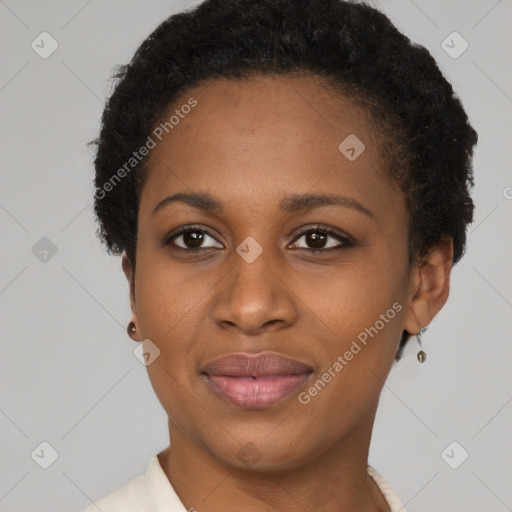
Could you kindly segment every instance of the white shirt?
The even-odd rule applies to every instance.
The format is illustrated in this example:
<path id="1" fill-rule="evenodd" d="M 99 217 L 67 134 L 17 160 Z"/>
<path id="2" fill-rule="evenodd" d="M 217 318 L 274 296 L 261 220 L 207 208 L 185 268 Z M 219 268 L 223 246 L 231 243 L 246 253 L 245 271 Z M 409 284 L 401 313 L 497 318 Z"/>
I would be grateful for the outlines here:
<path id="1" fill-rule="evenodd" d="M 123 487 L 91 504 L 84 512 L 188 512 L 178 497 L 161 466 L 157 455 L 155 455 L 148 464 L 145 474 L 133 479 Z M 378 486 L 391 509 L 391 512 L 406 512 L 401 501 L 388 482 L 372 467 L 368 464 L 367 469 L 368 473 Z M 188 511 L 195 511 L 191 507 Z"/>

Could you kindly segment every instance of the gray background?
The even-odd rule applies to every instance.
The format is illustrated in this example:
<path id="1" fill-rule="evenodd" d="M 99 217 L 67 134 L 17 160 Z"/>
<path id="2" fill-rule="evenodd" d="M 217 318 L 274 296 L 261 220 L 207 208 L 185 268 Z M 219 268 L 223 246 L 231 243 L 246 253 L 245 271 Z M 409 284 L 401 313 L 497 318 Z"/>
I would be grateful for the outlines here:
<path id="1" fill-rule="evenodd" d="M 133 0 L 45 1 L 0 0 L 0 125 L 1 157 L 0 220 L 2 235 L 0 274 L 0 305 L 2 341 L 0 345 L 0 511 L 77 511 L 143 473 L 151 457 L 168 445 L 167 419 L 149 384 L 146 369 L 132 353 L 136 346 L 124 329 L 130 317 L 127 285 L 117 257 L 108 257 L 96 239 L 92 211 L 92 152 L 84 144 L 96 136 L 113 65 L 127 62 L 141 41 L 167 16 L 194 4 L 184 1 Z M 512 175 L 510 171 L 512 131 L 511 0 L 384 0 L 375 2 L 404 33 L 430 50 L 461 99 L 480 138 L 474 161 L 476 218 L 470 229 L 468 253 L 453 271 L 450 299 L 422 338 L 428 361 L 421 366 L 416 359 L 417 344 L 413 338 L 401 361 L 393 369 L 383 391 L 370 450 L 370 461 L 390 482 L 411 512 L 512 511 L 512 367 L 512 239 Z M 49 32 L 60 46 L 48 59 L 42 59 L 30 46 L 43 30 Z M 448 55 L 440 44 L 455 30 L 470 44 L 457 59 Z M 59 455 L 47 470 L 37 465 L 52 452 L 44 448 L 45 457 L 30 456 L 46 440 Z M 46 236 L 58 250 L 43 259 Z M 464 450 L 470 455 L 456 470 L 445 461 L 459 464 Z M 455 440 L 455 448 L 444 451 Z"/>

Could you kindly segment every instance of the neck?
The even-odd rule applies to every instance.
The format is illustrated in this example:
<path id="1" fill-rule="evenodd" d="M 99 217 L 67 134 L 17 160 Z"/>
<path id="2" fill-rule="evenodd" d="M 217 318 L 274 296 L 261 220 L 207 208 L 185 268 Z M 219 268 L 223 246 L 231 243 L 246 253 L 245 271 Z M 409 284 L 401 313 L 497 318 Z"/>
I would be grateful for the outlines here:
<path id="1" fill-rule="evenodd" d="M 368 412 L 367 417 L 350 432 L 321 453 L 313 453 L 310 459 L 290 468 L 277 470 L 267 469 L 262 470 L 242 469 L 229 464 L 213 454 L 200 443 L 190 439 L 170 420 L 169 427 L 171 446 L 158 455 L 161 466 L 186 509 L 201 512 L 233 512 L 241 510 L 249 512 L 302 512 L 306 510 L 327 510 L 339 512 L 390 512 L 390 508 L 379 489 L 367 473 L 367 459 L 376 406 Z"/>

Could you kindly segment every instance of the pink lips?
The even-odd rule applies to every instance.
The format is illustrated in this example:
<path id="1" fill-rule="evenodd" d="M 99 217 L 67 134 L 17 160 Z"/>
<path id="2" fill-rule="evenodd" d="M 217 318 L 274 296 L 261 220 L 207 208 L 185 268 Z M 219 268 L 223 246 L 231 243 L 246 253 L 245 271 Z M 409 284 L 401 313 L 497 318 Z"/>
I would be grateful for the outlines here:
<path id="1" fill-rule="evenodd" d="M 206 375 L 214 390 L 235 405 L 245 408 L 264 408 L 276 403 L 303 384 L 312 372 L 311 368 L 305 364 L 293 359 L 274 353 L 268 353 L 254 354 L 233 354 L 214 361 L 206 365 L 201 372 Z"/>

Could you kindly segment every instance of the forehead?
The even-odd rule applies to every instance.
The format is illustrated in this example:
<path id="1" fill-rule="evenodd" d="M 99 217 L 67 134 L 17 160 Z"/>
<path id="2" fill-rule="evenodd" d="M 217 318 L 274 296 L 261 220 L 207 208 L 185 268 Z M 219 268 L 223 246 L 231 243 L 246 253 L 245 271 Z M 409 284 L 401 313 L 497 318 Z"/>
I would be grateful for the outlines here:
<path id="1" fill-rule="evenodd" d="M 284 193 L 303 193 L 314 189 L 331 192 L 335 189 L 345 193 L 371 195 L 378 201 L 378 196 L 395 193 L 388 184 L 379 152 L 379 140 L 367 111 L 332 89 L 309 77 L 263 76 L 240 80 L 220 79 L 201 84 L 182 93 L 163 118 L 164 122 L 174 113 L 180 114 L 178 123 L 174 124 L 150 152 L 148 159 L 148 175 L 141 198 L 141 214 L 166 194 L 192 189 L 206 191 L 230 201 L 280 197 Z M 192 108 L 180 110 L 183 105 L 190 104 L 191 99 L 198 103 Z"/>

